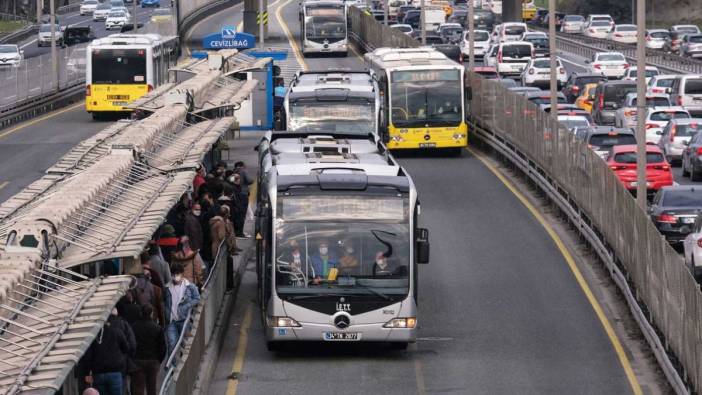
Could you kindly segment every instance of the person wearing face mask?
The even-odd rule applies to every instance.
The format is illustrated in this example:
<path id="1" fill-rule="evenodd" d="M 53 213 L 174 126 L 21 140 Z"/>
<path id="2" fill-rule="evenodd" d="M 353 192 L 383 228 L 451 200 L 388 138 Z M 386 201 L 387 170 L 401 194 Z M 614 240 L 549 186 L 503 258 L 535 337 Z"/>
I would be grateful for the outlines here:
<path id="1" fill-rule="evenodd" d="M 342 274 L 349 274 L 355 271 L 358 266 L 358 261 L 355 255 L 355 251 L 352 244 L 349 242 L 344 242 L 344 254 L 339 260 L 339 269 Z"/>
<path id="2" fill-rule="evenodd" d="M 195 251 L 200 251 L 203 247 L 203 232 L 201 222 L 202 211 L 199 203 L 195 203 L 188 214 L 186 215 L 185 220 L 184 234 L 188 237 L 191 249 Z"/>
<path id="3" fill-rule="evenodd" d="M 183 236 L 179 242 L 177 251 L 173 255 L 173 262 L 179 262 L 183 267 L 184 273 L 184 277 L 199 288 L 203 285 L 203 263 L 196 250 L 192 249 L 189 243 L 189 240 L 187 236 Z"/>
<path id="4" fill-rule="evenodd" d="M 320 243 L 317 251 L 311 258 L 311 265 L 314 269 L 315 279 L 324 279 L 329 275 L 329 271 L 333 268 L 337 268 L 338 264 L 338 259 L 329 251 L 328 243 L 324 241 Z"/>
<path id="5" fill-rule="evenodd" d="M 373 275 L 376 276 L 407 276 L 407 266 L 398 264 L 395 258 L 389 260 L 385 252 L 379 251 L 375 257 L 375 262 L 373 266 Z"/>
<path id="6" fill-rule="evenodd" d="M 179 263 L 174 263 L 171 268 L 172 279 L 172 283 L 166 290 L 164 294 L 164 310 L 167 324 L 166 329 L 166 334 L 168 345 L 168 355 L 170 355 L 175 347 L 181 332 L 185 329 L 187 316 L 191 309 L 198 305 L 200 300 L 200 295 L 196 286 L 185 278 L 183 274 L 184 270 L 183 266 Z"/>

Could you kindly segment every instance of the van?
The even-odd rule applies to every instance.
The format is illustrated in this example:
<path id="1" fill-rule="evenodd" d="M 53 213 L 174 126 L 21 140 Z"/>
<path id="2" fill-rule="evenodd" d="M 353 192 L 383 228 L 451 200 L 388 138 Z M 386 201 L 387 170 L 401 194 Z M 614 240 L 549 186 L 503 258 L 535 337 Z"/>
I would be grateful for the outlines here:
<path id="1" fill-rule="evenodd" d="M 502 75 L 520 75 L 526 67 L 530 60 L 534 58 L 534 49 L 532 43 L 521 41 L 514 41 L 499 44 L 496 62 L 498 72 Z"/>
<path id="2" fill-rule="evenodd" d="M 507 22 L 502 24 L 500 31 L 499 42 L 519 41 L 523 34 L 527 32 L 527 26 L 525 23 L 517 22 Z"/>
<path id="3" fill-rule="evenodd" d="M 446 14 L 442 6 L 430 5 L 432 6 L 425 6 L 425 31 L 435 31 L 440 25 L 446 21 Z"/>
<path id="4" fill-rule="evenodd" d="M 688 110 L 692 116 L 697 117 L 702 116 L 702 75 L 679 75 L 673 82 L 671 89 L 670 98 L 673 105 L 681 106 Z"/>

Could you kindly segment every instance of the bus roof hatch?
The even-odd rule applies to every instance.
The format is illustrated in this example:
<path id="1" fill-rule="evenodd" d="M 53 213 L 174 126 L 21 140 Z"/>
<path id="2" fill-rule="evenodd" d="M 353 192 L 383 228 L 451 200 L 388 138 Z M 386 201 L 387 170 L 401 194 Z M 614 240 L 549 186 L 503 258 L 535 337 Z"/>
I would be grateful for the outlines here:
<path id="1" fill-rule="evenodd" d="M 320 189 L 325 190 L 364 190 L 367 188 L 368 178 L 366 174 L 350 173 L 345 174 L 338 172 L 331 173 L 327 172 L 318 174 L 317 177 L 319 183 Z M 325 170 L 331 170 L 330 168 Z"/>

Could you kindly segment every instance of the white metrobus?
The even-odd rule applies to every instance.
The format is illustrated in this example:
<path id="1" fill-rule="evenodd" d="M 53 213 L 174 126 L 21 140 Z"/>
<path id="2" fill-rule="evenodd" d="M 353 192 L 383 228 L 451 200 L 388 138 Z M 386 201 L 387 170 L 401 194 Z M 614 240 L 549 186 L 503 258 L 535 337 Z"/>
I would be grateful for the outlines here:
<path id="1" fill-rule="evenodd" d="M 127 111 L 126 106 L 162 84 L 168 82 L 168 71 L 177 61 L 179 46 L 178 37 L 165 37 L 155 34 L 115 34 L 95 40 L 86 49 L 86 110 L 98 118 L 101 114 Z"/>
<path id="2" fill-rule="evenodd" d="M 324 132 L 337 133 L 353 133 L 363 135 L 373 134 L 377 136 L 381 102 L 377 82 L 370 71 L 343 71 L 320 71 L 298 72 L 291 83 L 284 100 L 284 107 L 287 131 L 314 133 Z"/>
<path id="3" fill-rule="evenodd" d="M 348 21 L 347 6 L 343 1 L 337 0 L 307 0 L 302 3 L 301 33 L 302 49 L 303 55 L 314 53 L 335 53 L 346 56 L 348 51 L 348 30 L 347 32 Z"/>

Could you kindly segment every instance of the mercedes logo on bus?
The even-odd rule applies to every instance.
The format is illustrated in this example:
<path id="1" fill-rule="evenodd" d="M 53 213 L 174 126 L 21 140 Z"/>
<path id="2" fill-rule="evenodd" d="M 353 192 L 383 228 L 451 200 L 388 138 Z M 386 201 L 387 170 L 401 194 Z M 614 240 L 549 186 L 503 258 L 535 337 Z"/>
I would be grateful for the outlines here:
<path id="1" fill-rule="evenodd" d="M 334 319 L 334 325 L 339 329 L 343 330 L 349 327 L 350 325 L 350 317 L 346 314 L 338 314 Z"/>

